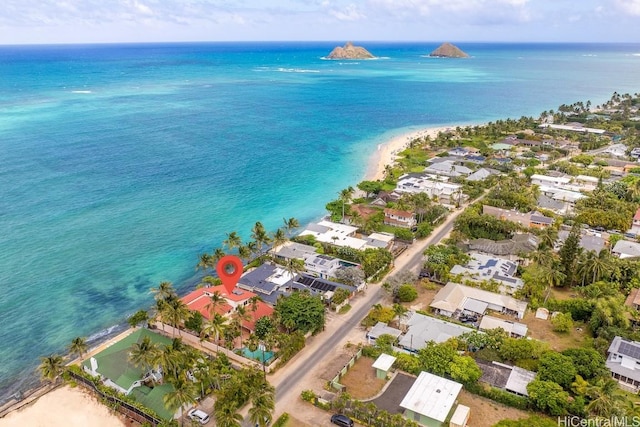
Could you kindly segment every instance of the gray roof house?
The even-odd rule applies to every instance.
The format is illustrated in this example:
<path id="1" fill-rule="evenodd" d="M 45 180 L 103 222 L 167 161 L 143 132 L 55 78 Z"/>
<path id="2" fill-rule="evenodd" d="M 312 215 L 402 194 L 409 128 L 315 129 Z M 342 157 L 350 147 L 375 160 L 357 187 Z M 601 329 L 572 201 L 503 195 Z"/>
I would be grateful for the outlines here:
<path id="1" fill-rule="evenodd" d="M 469 181 L 481 181 L 485 179 L 486 179 L 492 175 L 500 173 L 499 172 L 499 171 L 492 169 L 485 168 L 481 168 L 468 176 L 466 179 Z"/>
<path id="2" fill-rule="evenodd" d="M 450 317 L 457 313 L 464 312 L 469 312 L 484 315 L 487 310 L 491 310 L 507 314 L 513 314 L 519 319 L 523 318 L 525 314 L 527 306 L 526 302 L 518 300 L 510 296 L 498 294 L 480 289 L 462 285 L 454 282 L 448 282 L 435 296 L 430 306 L 439 314 Z"/>
<path id="3" fill-rule="evenodd" d="M 304 255 L 312 254 L 316 253 L 316 248 L 312 246 L 299 243 L 291 241 L 288 241 L 277 247 L 271 248 L 269 251 L 275 258 L 284 260 L 293 259 L 304 259 Z"/>
<path id="4" fill-rule="evenodd" d="M 382 335 L 390 335 L 398 339 L 402 333 L 402 331 L 396 328 L 390 327 L 386 324 L 382 322 L 378 322 L 366 335 L 367 340 L 370 345 L 375 342 L 376 339 Z"/>
<path id="5" fill-rule="evenodd" d="M 612 253 L 618 257 L 623 259 L 626 258 L 640 257 L 640 243 L 624 240 L 619 240 L 616 244 L 612 250 Z"/>
<path id="6" fill-rule="evenodd" d="M 580 238 L 579 245 L 582 248 L 586 251 L 593 251 L 597 253 L 604 249 L 606 245 L 606 241 L 604 238 L 594 235 L 590 235 L 583 231 Z M 555 243 L 558 249 L 564 242 L 567 238 L 569 236 L 570 232 L 566 230 L 560 230 L 558 233 L 558 241 Z"/>
<path id="7" fill-rule="evenodd" d="M 405 318 L 408 319 L 404 322 L 408 327 L 407 332 L 403 335 L 399 342 L 399 346 L 411 352 L 416 352 L 425 346 L 430 341 L 437 343 L 442 343 L 453 337 L 459 336 L 467 332 L 473 331 L 473 329 L 415 312 L 413 312 Z"/>
<path id="8" fill-rule="evenodd" d="M 608 356 L 606 362 L 607 368 L 611 371 L 613 378 L 617 380 L 622 388 L 636 392 L 640 389 L 640 342 L 630 341 L 623 339 L 617 335 L 613 340 L 608 350 Z"/>
<path id="9" fill-rule="evenodd" d="M 530 253 L 536 250 L 538 245 L 538 238 L 534 235 L 530 233 L 519 233 L 514 235 L 511 239 L 498 241 L 487 239 L 477 239 L 469 241 L 467 245 L 469 250 L 503 257 L 513 260 L 511 257 L 518 256 Z"/>

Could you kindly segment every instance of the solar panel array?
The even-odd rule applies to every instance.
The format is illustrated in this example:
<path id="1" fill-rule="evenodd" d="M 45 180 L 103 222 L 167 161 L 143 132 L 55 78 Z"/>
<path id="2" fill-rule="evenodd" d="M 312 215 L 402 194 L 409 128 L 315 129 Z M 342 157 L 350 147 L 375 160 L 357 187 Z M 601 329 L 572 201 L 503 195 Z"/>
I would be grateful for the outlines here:
<path id="1" fill-rule="evenodd" d="M 620 344 L 618 349 L 618 353 L 631 357 L 635 359 L 640 360 L 640 347 L 631 343 L 626 342 L 622 341 Z"/>

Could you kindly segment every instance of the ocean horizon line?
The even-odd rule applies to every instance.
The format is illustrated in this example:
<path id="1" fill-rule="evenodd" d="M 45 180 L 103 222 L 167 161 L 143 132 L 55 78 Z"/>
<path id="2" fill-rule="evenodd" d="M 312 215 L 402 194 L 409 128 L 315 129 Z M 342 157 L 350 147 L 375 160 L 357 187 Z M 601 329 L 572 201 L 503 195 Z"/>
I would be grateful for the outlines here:
<path id="1" fill-rule="evenodd" d="M 349 41 L 356 43 L 370 43 L 388 45 L 398 45 L 440 44 L 447 42 L 455 44 L 476 45 L 494 45 L 517 46 L 537 45 L 544 46 L 583 46 L 587 45 L 598 46 L 609 46 L 640 45 L 640 41 L 633 42 L 625 41 L 571 41 L 543 40 L 537 41 L 533 40 L 513 41 L 491 41 L 443 39 L 437 40 L 398 40 L 354 39 L 344 38 L 346 39 L 321 40 L 212 40 L 154 41 L 123 41 L 117 42 L 105 41 L 85 42 L 29 43 L 0 43 L 0 47 L 34 47 L 77 46 L 81 47 L 96 46 L 125 46 L 130 45 L 147 46 L 160 45 L 164 46 L 181 45 L 207 45 L 244 44 L 251 45 L 288 44 L 293 45 L 335 43 L 342 45 Z"/>

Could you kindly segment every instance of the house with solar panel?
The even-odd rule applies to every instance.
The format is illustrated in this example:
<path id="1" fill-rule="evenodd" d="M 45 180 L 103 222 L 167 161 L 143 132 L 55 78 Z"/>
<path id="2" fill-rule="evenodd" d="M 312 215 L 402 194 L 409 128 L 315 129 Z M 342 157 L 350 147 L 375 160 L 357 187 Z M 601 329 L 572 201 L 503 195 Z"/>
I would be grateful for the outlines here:
<path id="1" fill-rule="evenodd" d="M 637 393 L 640 389 L 640 342 L 626 340 L 617 335 L 613 340 L 608 350 L 608 356 L 606 362 L 606 366 L 611 372 L 613 378 L 617 380 L 621 388 Z"/>
<path id="2" fill-rule="evenodd" d="M 499 283 L 501 293 L 511 294 L 523 287 L 524 283 L 522 279 L 514 277 L 518 266 L 517 262 L 502 258 L 476 253 L 469 253 L 470 259 L 468 263 L 464 266 L 458 265 L 453 266 L 449 273 L 453 276 L 462 276 L 462 278 L 475 282 L 491 281 Z"/>

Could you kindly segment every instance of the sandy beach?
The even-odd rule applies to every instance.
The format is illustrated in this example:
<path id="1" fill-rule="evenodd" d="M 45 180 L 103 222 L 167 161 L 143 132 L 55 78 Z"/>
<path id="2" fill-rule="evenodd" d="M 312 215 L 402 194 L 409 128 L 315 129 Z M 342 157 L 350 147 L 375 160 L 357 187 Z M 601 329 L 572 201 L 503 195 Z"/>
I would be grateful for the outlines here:
<path id="1" fill-rule="evenodd" d="M 364 178 L 366 180 L 384 180 L 385 165 L 392 165 L 396 159 L 398 154 L 408 146 L 410 141 L 416 138 L 423 137 L 429 135 L 433 140 L 441 132 L 446 131 L 451 129 L 455 129 L 455 126 L 448 126 L 444 127 L 432 127 L 406 133 L 395 137 L 379 145 L 374 153 L 372 153 L 368 168 Z"/>
<path id="2" fill-rule="evenodd" d="M 80 387 L 64 386 L 48 393 L 41 397 L 33 403 L 9 414 L 0 420 L 0 427 L 84 427 L 88 426 L 97 427 L 122 427 L 126 425 L 121 418 L 115 415 L 95 397 Z"/>

